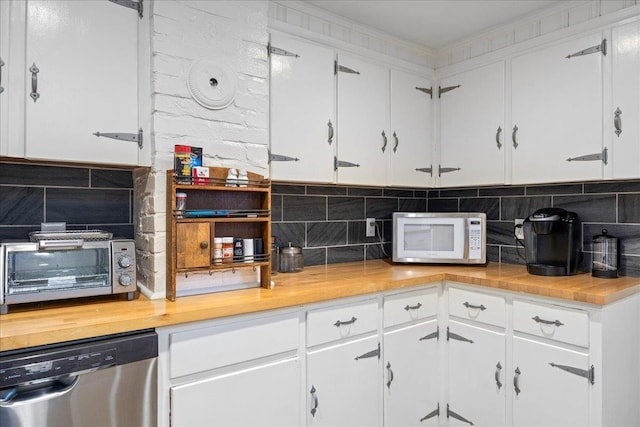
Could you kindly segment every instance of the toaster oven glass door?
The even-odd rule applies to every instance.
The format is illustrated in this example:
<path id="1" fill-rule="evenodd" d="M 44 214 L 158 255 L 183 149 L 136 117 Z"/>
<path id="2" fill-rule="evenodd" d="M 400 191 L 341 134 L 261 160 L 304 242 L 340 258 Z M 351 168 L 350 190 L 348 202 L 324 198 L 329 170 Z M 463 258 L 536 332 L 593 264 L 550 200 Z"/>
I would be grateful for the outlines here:
<path id="1" fill-rule="evenodd" d="M 109 247 L 85 248 L 78 250 L 64 250 L 40 251 L 36 250 L 20 251 L 8 251 L 6 267 L 7 281 L 6 291 L 8 295 L 33 294 L 51 292 L 83 290 L 93 288 L 110 288 L 111 284 Z"/>
<path id="2" fill-rule="evenodd" d="M 464 259 L 465 241 L 465 218 L 399 218 L 397 231 L 399 244 L 398 251 L 398 256 L 402 258 L 460 259 Z"/>

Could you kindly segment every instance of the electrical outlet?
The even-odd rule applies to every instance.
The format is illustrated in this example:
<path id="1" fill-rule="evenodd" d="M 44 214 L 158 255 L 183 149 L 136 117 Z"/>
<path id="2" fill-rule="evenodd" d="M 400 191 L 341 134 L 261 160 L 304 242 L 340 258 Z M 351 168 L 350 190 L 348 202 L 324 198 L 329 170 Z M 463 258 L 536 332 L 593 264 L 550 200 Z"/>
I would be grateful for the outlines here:
<path id="1" fill-rule="evenodd" d="M 375 218 L 367 218 L 366 221 L 366 237 L 375 237 L 376 232 L 375 230 L 375 226 L 376 222 Z"/>
<path id="2" fill-rule="evenodd" d="M 524 219 L 515 219 L 514 230 L 514 232 L 515 238 L 524 241 L 524 232 L 523 225 Z"/>

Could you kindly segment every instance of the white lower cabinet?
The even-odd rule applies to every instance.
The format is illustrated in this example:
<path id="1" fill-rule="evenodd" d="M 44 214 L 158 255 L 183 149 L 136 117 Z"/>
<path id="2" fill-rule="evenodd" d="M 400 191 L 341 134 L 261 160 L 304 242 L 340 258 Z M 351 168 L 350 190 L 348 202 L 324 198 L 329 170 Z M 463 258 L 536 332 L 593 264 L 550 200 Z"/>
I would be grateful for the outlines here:
<path id="1" fill-rule="evenodd" d="M 384 332 L 383 348 L 384 352 L 384 426 L 438 426 L 437 412 L 438 408 L 440 376 L 438 356 L 437 319 L 404 327 L 400 329 Z"/>
<path id="2" fill-rule="evenodd" d="M 380 370 L 381 366 L 378 335 L 375 335 L 324 348 L 307 352 L 307 426 L 332 426 L 367 427 L 379 425 Z"/>
<path id="3" fill-rule="evenodd" d="M 640 417 L 640 293 L 603 306 L 568 302 L 449 282 L 268 312 L 159 328 L 159 366 L 158 399 L 159 427 L 194 426 L 329 426 L 404 427 L 416 426 L 611 427 L 638 427 Z"/>
<path id="4" fill-rule="evenodd" d="M 299 425 L 299 411 L 296 404 L 299 400 L 300 361 L 298 357 L 288 359 L 233 372 L 172 387 L 170 391 L 171 411 L 171 426 L 195 427 L 199 426 L 208 427 L 214 425 L 229 427 L 238 426 L 271 426 L 275 427 L 294 426 Z"/>
<path id="5" fill-rule="evenodd" d="M 448 333 L 449 395 L 447 407 L 443 408 L 451 426 L 463 425 L 468 424 L 477 426 L 498 427 L 506 425 L 506 400 L 505 396 L 506 384 L 506 344 L 504 332 L 497 332 L 453 321 L 449 321 Z"/>
<path id="6" fill-rule="evenodd" d="M 513 399 L 513 426 L 524 427 L 530 426 L 567 427 L 573 426 L 580 427 L 592 425 L 589 421 L 589 394 L 593 386 L 585 375 L 590 373 L 588 351 L 576 351 L 520 337 L 513 337 L 513 371 L 509 374 L 513 381 L 514 394 Z"/>

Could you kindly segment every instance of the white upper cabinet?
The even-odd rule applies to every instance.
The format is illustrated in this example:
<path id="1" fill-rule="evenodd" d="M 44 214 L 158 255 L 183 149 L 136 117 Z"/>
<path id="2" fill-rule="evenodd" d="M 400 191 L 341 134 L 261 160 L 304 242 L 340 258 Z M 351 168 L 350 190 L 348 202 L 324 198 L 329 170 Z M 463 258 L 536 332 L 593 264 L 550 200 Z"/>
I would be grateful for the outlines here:
<path id="1" fill-rule="evenodd" d="M 388 150 L 392 150 L 392 139 L 388 132 L 388 103 L 389 97 L 388 68 L 345 54 L 339 54 L 337 66 L 337 120 L 338 126 L 337 167 L 337 182 L 343 184 L 386 185 Z"/>
<path id="2" fill-rule="evenodd" d="M 434 174 L 439 177 L 441 186 L 452 186 L 498 184 L 504 183 L 504 153 L 505 149 L 504 110 L 505 66 L 502 61 L 442 79 L 440 83 L 440 115 L 441 119 L 440 140 L 440 163 L 434 170 Z"/>
<path id="3" fill-rule="evenodd" d="M 332 49 L 278 34 L 272 34 L 270 54 L 271 82 L 270 96 L 271 110 L 270 120 L 271 140 L 271 176 L 272 180 L 327 182 L 334 182 L 334 151 L 336 142 L 334 110 L 334 53 Z"/>
<path id="4" fill-rule="evenodd" d="M 389 185 L 400 186 L 423 187 L 431 186 L 433 181 L 431 153 L 432 147 L 432 114 L 431 107 L 432 101 L 427 91 L 431 89 L 432 84 L 429 79 L 397 70 L 391 69 L 390 113 L 389 144 L 387 148 L 389 155 Z"/>
<path id="5" fill-rule="evenodd" d="M 7 128 L 8 120 L 7 116 L 8 108 L 7 109 L 8 102 L 7 98 L 8 92 L 8 87 L 7 83 L 8 71 L 7 63 L 8 59 L 9 35 L 9 2 L 0 2 L 0 156 L 4 156 L 8 155 L 8 139 Z"/>
<path id="6" fill-rule="evenodd" d="M 602 76 L 603 54 L 600 47 L 603 42 L 602 34 L 593 34 L 550 46 L 512 59 L 512 123 L 509 131 L 512 147 L 512 184 L 599 179 L 603 177 L 603 144 L 602 105 L 603 101 Z"/>
<path id="7" fill-rule="evenodd" d="M 613 90 L 612 95 L 613 103 L 611 111 L 605 111 L 605 117 L 609 117 L 609 122 L 605 121 L 606 129 L 610 129 L 609 140 L 611 141 L 609 158 L 612 164 L 612 178 L 618 179 L 625 178 L 640 178 L 640 43 L 640 23 L 636 22 L 613 29 L 612 46 L 612 76 Z"/>
<path id="8" fill-rule="evenodd" d="M 30 0 L 26 2 L 11 2 L 11 50 L 10 54 L 12 78 L 15 70 L 20 70 L 20 77 L 12 80 L 11 99 L 17 99 L 24 114 L 14 119 L 23 124 L 24 134 L 17 138 L 25 144 L 7 154 L 33 159 L 106 164 L 135 165 L 141 164 L 142 152 L 137 143 L 139 136 L 138 113 L 138 23 L 140 19 L 136 10 L 106 0 L 89 2 L 73 1 L 40 1 Z M 116 134 L 129 140 L 110 139 L 103 134 Z M 12 135 L 11 144 L 15 144 L 16 135 Z M 98 132 L 104 136 L 97 137 Z"/>

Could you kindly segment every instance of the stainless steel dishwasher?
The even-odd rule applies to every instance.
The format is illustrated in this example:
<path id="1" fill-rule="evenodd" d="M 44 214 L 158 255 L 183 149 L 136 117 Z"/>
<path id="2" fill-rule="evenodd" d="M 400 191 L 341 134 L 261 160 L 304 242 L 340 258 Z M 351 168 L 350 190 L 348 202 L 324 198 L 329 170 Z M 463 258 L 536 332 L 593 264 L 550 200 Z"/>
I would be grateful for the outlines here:
<path id="1" fill-rule="evenodd" d="M 157 335 L 152 329 L 140 332 L 121 334 L 13 351 L 0 352 L 0 427 L 60 427 L 91 426 L 130 427 L 157 426 Z"/>

